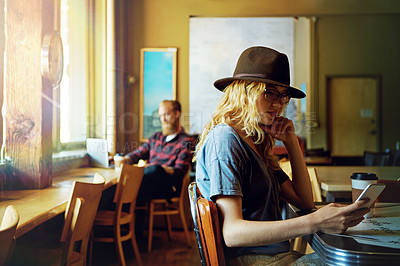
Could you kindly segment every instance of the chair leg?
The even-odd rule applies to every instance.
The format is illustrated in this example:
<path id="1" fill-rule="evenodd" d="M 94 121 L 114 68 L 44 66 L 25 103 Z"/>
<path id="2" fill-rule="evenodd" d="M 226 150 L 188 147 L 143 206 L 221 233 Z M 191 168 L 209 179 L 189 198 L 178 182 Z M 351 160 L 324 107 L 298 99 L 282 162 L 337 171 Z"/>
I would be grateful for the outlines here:
<path id="1" fill-rule="evenodd" d="M 88 265 L 90 266 L 92 265 L 92 261 L 93 245 L 93 231 L 92 229 L 89 240 L 89 245 L 88 249 L 89 249 L 88 254 L 89 258 L 88 256 Z"/>
<path id="2" fill-rule="evenodd" d="M 152 244 L 153 225 L 154 215 L 154 203 L 152 202 L 150 202 L 149 209 L 149 220 L 148 237 L 148 252 L 151 252 Z"/>
<path id="3" fill-rule="evenodd" d="M 82 240 L 80 250 L 80 260 L 83 265 L 87 265 L 87 256 L 89 241 L 90 237 Z"/>
<path id="4" fill-rule="evenodd" d="M 72 257 L 73 250 L 75 242 L 74 241 L 70 241 L 68 242 L 67 242 L 63 249 L 63 254 L 61 260 L 61 265 L 71 265 L 71 261 L 70 261 Z"/>
<path id="5" fill-rule="evenodd" d="M 189 248 L 191 248 L 191 240 L 188 229 L 185 217 L 183 210 L 183 205 L 182 208 L 180 203 L 180 208 L 179 212 L 182 223 L 182 224 L 186 238 Z"/>
<path id="6" fill-rule="evenodd" d="M 119 259 L 120 263 L 122 266 L 126 266 L 126 262 L 124 256 L 122 244 L 121 235 L 121 230 L 120 225 L 114 225 L 114 240 L 117 254 L 118 254 Z"/>
<path id="7" fill-rule="evenodd" d="M 136 238 L 134 222 L 133 219 L 130 223 L 130 224 L 131 240 L 133 248 L 137 262 L 139 266 L 143 266 L 143 265 L 140 254 L 137 243 Z"/>
<path id="8" fill-rule="evenodd" d="M 170 215 L 165 215 L 167 226 L 168 240 L 171 241 L 172 237 L 172 228 L 170 219 Z"/>

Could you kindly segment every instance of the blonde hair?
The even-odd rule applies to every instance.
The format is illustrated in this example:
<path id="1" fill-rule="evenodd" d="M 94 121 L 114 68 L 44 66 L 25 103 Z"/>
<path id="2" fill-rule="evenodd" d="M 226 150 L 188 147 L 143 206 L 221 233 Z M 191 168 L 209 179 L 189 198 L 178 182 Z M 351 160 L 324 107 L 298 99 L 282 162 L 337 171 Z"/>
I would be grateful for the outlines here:
<path id="1" fill-rule="evenodd" d="M 242 80 L 236 80 L 225 88 L 223 97 L 222 97 L 212 118 L 205 126 L 201 135 L 195 152 L 194 162 L 196 159 L 197 152 L 201 149 L 208 134 L 216 125 L 225 124 L 242 130 L 246 136 L 252 138 L 258 151 L 264 158 L 263 158 L 267 165 L 268 166 L 275 170 L 279 169 L 278 158 L 271 153 L 275 140 L 273 137 L 263 131 L 259 125 L 260 120 L 258 111 L 256 105 L 256 101 L 259 96 L 264 93 L 267 84 L 260 82 L 254 82 Z"/>

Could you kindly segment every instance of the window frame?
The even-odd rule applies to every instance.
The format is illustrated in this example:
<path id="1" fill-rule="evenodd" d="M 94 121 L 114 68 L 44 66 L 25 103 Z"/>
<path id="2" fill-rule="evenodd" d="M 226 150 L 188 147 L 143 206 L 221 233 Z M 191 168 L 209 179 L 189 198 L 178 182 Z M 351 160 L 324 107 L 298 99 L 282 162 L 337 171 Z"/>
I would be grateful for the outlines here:
<path id="1" fill-rule="evenodd" d="M 105 138 L 105 130 L 106 118 L 104 104 L 106 92 L 106 71 L 107 57 L 106 53 L 107 41 L 106 35 L 107 19 L 107 3 L 111 0 L 86 0 L 88 7 L 88 20 L 86 32 L 87 38 L 87 54 L 86 65 L 87 69 L 86 112 L 86 138 L 92 137 Z M 60 110 L 58 104 L 53 104 L 53 152 L 58 153 L 71 150 L 81 150 L 85 149 L 86 141 L 62 143 L 60 137 Z M 53 101 L 60 104 L 60 87 L 56 87 L 53 92 Z M 57 1 L 56 10 L 56 14 L 61 17 L 61 12 L 60 1 Z"/>

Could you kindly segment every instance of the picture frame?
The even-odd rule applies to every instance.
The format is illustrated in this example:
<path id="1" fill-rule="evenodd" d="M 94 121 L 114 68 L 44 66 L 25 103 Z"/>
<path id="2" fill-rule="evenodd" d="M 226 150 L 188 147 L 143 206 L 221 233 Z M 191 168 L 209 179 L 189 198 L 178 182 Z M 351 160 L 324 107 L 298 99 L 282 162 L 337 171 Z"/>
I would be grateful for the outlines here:
<path id="1" fill-rule="evenodd" d="M 140 51 L 140 114 L 139 119 L 140 123 L 139 127 L 140 133 L 140 141 L 145 142 L 155 131 L 161 131 L 161 123 L 158 114 L 158 104 L 164 100 L 176 100 L 176 84 L 177 62 L 177 48 L 142 48 Z"/>

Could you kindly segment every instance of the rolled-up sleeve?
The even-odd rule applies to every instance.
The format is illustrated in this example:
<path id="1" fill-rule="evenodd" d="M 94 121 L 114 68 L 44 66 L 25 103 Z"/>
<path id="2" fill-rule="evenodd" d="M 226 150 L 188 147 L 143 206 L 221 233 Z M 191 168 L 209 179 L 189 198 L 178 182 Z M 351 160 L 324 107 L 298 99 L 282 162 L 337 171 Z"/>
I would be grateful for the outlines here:
<path id="1" fill-rule="evenodd" d="M 247 170 L 244 166 L 248 164 L 245 162 L 248 158 L 236 134 L 235 135 L 230 127 L 221 127 L 210 131 L 209 135 L 205 144 L 204 143 L 205 148 L 199 156 L 198 163 L 200 167 L 196 167 L 196 178 L 202 179 L 203 182 L 198 182 L 200 190 L 205 192 L 206 197 L 212 200 L 218 195 L 228 195 L 243 196 L 242 187 L 243 176 L 244 178 L 247 174 Z M 204 189 L 200 188 L 204 185 Z"/>

